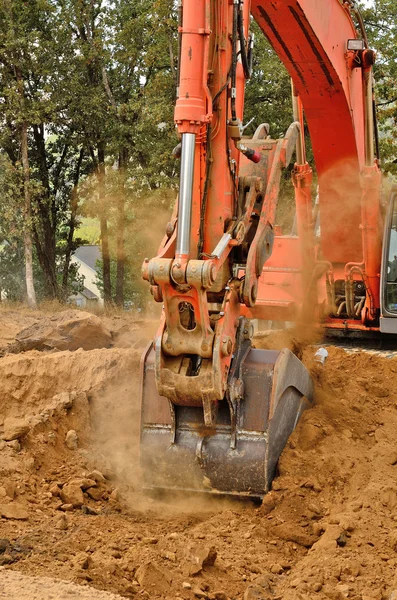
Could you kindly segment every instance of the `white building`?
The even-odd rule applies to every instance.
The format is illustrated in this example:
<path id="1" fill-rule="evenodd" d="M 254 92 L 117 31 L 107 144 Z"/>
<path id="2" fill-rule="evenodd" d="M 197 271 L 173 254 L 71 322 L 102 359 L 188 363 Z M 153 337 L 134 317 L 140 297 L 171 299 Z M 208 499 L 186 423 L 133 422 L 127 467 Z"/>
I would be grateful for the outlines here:
<path id="1" fill-rule="evenodd" d="M 82 292 L 79 292 L 70 297 L 70 301 L 81 307 L 86 307 L 103 306 L 103 300 L 96 283 L 98 270 L 97 262 L 101 260 L 101 253 L 99 245 L 87 245 L 78 247 L 70 260 L 78 266 L 78 271 L 79 275 L 84 277 L 84 288 Z"/>

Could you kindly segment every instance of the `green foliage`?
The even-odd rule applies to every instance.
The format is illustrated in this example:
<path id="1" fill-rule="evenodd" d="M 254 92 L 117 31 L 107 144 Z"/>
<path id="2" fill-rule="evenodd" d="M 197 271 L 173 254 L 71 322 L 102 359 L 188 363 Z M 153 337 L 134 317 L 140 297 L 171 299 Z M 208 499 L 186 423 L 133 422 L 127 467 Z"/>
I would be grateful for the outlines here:
<path id="1" fill-rule="evenodd" d="M 79 227 L 77 231 L 78 235 L 75 236 L 75 240 L 79 241 L 79 238 L 85 240 L 87 244 L 92 245 L 96 245 L 99 243 L 100 235 L 100 231 L 99 222 L 97 218 L 86 217 L 82 217 L 80 223 Z"/>
<path id="2" fill-rule="evenodd" d="M 148 290 L 148 286 L 139 275 L 144 258 L 154 256 L 157 251 L 164 233 L 166 224 L 169 218 L 175 199 L 175 192 L 171 190 L 160 189 L 152 193 L 147 192 L 140 195 L 131 194 L 127 203 L 125 219 L 126 225 L 126 248 L 125 291 L 124 298 L 126 302 L 133 302 L 135 306 L 145 308 L 153 302 Z M 115 239 L 111 236 L 111 273 L 112 295 L 114 298 L 116 283 L 116 250 Z M 103 295 L 103 278 L 100 264 L 97 284 Z"/>
<path id="3" fill-rule="evenodd" d="M 108 224 L 113 296 L 116 289 L 118 249 L 121 237 L 125 238 L 125 300 L 145 297 L 147 287 L 140 279 L 140 267 L 143 257 L 155 253 L 178 185 L 178 163 L 170 154 L 177 141 L 173 120 L 177 72 L 177 32 L 176 3 L 171 0 L 3 0 L 0 4 L 0 103 L 3 110 L 0 125 L 0 280 L 12 297 L 24 294 L 21 242 L 24 226 L 32 229 L 35 248 L 34 268 L 39 294 L 63 297 L 76 278 L 72 266 L 68 266 L 69 255 L 81 242 L 98 243 L 98 223 Z M 397 123 L 397 5 L 395 0 L 375 0 L 374 7 L 363 9 L 371 45 L 378 51 L 375 71 L 383 166 L 392 173 L 397 171 L 394 129 Z M 245 132 L 250 136 L 261 122 L 269 122 L 271 136 L 276 138 L 284 134 L 292 120 L 289 75 L 254 21 L 251 27 L 256 36 L 253 77 L 247 86 L 244 121 L 255 120 Z M 23 220 L 23 182 L 21 165 L 20 130 L 22 122 L 28 122 L 30 174 L 33 214 L 31 224 Z M 99 184 L 100 164 L 104 160 L 106 176 L 102 188 Z"/>
<path id="4" fill-rule="evenodd" d="M 246 134 L 252 134 L 261 123 L 266 122 L 270 124 L 270 136 L 276 139 L 284 134 L 293 120 L 291 100 L 291 86 L 289 74 L 263 34 L 256 22 L 252 20 L 251 29 L 255 36 L 254 56 L 252 77 L 246 87 L 245 106 L 245 121 L 248 122 L 251 118 L 255 118 L 253 124 L 246 130 Z"/>
<path id="5" fill-rule="evenodd" d="M 377 52 L 374 68 L 374 75 L 376 83 L 375 89 L 380 139 L 380 150 L 383 171 L 397 174 L 397 144 L 395 131 L 397 126 L 397 3 L 393 0 L 375 0 L 372 8 L 361 8 L 369 40 L 370 47 Z"/>

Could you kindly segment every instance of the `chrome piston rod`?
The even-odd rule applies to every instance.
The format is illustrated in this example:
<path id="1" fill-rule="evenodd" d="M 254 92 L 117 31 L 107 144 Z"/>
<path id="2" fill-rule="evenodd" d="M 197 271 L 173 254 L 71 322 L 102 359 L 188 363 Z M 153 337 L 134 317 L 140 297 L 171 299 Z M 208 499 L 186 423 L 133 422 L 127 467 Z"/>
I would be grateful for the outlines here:
<path id="1" fill-rule="evenodd" d="M 176 249 L 176 256 L 184 255 L 188 255 L 190 251 L 191 219 L 192 213 L 193 180 L 194 176 L 194 159 L 196 135 L 191 133 L 184 133 L 182 136 L 182 146 L 180 176 L 180 186 L 178 206 L 177 238 Z"/>

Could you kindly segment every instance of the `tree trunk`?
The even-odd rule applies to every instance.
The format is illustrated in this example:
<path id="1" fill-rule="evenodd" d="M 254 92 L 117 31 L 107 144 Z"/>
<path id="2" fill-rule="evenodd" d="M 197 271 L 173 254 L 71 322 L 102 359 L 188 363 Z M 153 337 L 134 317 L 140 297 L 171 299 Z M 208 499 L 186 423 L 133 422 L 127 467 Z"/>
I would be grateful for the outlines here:
<path id="1" fill-rule="evenodd" d="M 78 202 L 78 185 L 80 177 L 81 166 L 84 155 L 84 148 L 81 148 L 75 171 L 73 186 L 70 203 L 70 211 L 71 211 L 65 256 L 62 279 L 62 292 L 63 300 L 66 301 L 68 296 L 68 285 L 70 261 L 73 249 L 73 242 L 74 232 L 76 227 Z"/>
<path id="2" fill-rule="evenodd" d="M 98 175 L 100 223 L 102 254 L 103 274 L 103 279 L 104 301 L 106 307 L 112 304 L 111 282 L 110 271 L 110 263 L 109 242 L 107 216 L 105 181 L 105 149 L 104 142 L 98 142 Z"/>
<path id="3" fill-rule="evenodd" d="M 57 211 L 55 195 L 51 193 L 46 153 L 44 129 L 43 125 L 33 125 L 33 132 L 39 168 L 39 175 L 43 190 L 42 197 L 37 201 L 38 213 L 38 221 L 36 229 L 35 243 L 37 252 L 37 255 L 45 277 L 45 283 L 46 295 L 52 298 L 58 298 L 59 292 L 56 269 L 56 239 Z"/>
<path id="4" fill-rule="evenodd" d="M 27 124 L 24 120 L 21 129 L 21 150 L 23 171 L 24 189 L 24 242 L 25 264 L 25 277 L 26 283 L 27 301 L 30 308 L 37 308 L 36 296 L 35 292 L 33 274 L 33 259 L 32 250 L 31 227 L 31 204 L 30 181 L 30 174 L 28 152 L 27 129 Z"/>
<path id="5" fill-rule="evenodd" d="M 120 181 L 119 192 L 117 198 L 117 262 L 116 285 L 115 302 L 117 306 L 122 307 L 124 306 L 124 283 L 125 261 L 125 194 L 126 172 L 128 157 L 128 151 L 125 147 L 121 147 L 119 155 L 119 173 Z"/>

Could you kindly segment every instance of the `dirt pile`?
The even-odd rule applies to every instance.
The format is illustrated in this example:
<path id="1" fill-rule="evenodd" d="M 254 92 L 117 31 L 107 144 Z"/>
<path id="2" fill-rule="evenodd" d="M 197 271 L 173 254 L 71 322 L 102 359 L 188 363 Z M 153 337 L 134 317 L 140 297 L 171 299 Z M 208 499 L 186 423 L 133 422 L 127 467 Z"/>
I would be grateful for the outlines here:
<path id="1" fill-rule="evenodd" d="M 80 310 L 59 310 L 50 314 L 44 310 L 32 311 L 28 309 L 10 310 L 0 305 L 0 356 L 9 353 L 17 353 L 35 349 L 42 351 L 63 350 L 75 350 L 80 348 L 87 350 L 104 347 L 137 348 L 142 349 L 157 328 L 158 319 L 139 317 L 133 313 L 112 313 L 99 317 L 93 314 Z M 59 308 L 63 305 L 54 305 Z"/>
<path id="2" fill-rule="evenodd" d="M 16 572 L 2 570 L 0 573 L 0 599 L 9 600 L 52 600 L 56 598 L 58 600 L 121 600 L 121 596 L 107 593 L 96 590 L 88 589 L 70 582 L 64 582 L 45 577 L 29 577 Z"/>
<path id="3" fill-rule="evenodd" d="M 83 311 L 69 310 L 47 318 L 43 317 L 37 322 L 21 331 L 16 335 L 15 342 L 8 347 L 8 352 L 22 352 L 30 350 L 76 350 L 80 348 L 84 350 L 91 350 L 95 348 L 105 348 L 110 346 L 112 339 L 110 331 L 104 326 L 99 317 Z"/>
<path id="4" fill-rule="evenodd" d="M 281 600 L 323 599 L 388 600 L 393 589 L 397 589 L 397 449 L 395 439 L 397 424 L 397 358 L 386 358 L 368 353 L 349 353 L 331 346 L 324 368 L 313 363 L 314 349 L 292 332 L 283 335 L 282 345 L 293 347 L 312 371 L 316 387 L 316 406 L 304 415 L 281 458 L 279 477 L 261 506 L 227 500 L 178 497 L 162 500 L 149 498 L 141 492 L 138 459 L 139 421 L 138 377 L 140 350 L 121 347 L 44 353 L 36 350 L 0 358 L 0 509 L 1 521 L 0 564 L 28 575 L 54 577 L 116 593 L 127 598 Z M 142 345 L 146 334 L 143 322 L 129 330 L 123 322 L 121 337 Z M 259 339 L 257 345 L 277 344 L 277 340 Z"/>

